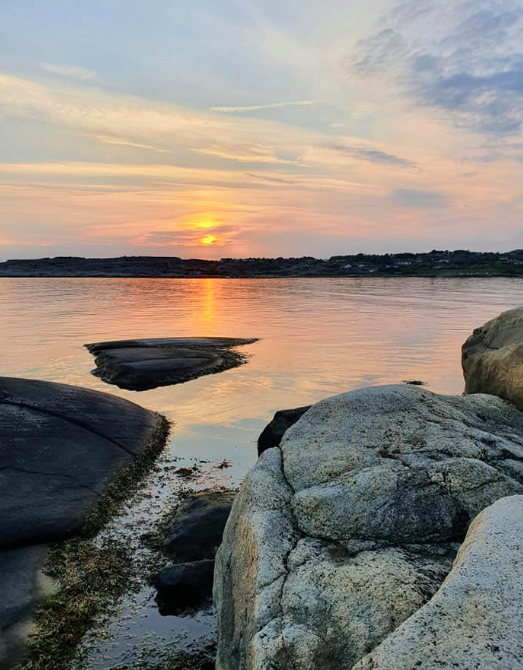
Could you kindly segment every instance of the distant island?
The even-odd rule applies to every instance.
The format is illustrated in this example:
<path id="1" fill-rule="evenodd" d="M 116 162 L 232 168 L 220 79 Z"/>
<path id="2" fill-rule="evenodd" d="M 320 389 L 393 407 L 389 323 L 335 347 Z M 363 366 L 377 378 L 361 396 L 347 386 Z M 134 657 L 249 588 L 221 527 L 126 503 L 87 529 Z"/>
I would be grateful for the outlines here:
<path id="1" fill-rule="evenodd" d="M 0 277 L 84 277 L 215 278 L 339 277 L 516 277 L 523 276 L 523 248 L 505 253 L 477 252 L 462 250 L 450 251 L 434 250 L 429 253 L 404 253 L 375 255 L 363 254 L 334 256 L 328 259 L 317 259 L 312 257 L 290 258 L 250 258 L 240 259 L 226 258 L 219 260 L 183 259 L 177 257 L 129 256 L 93 259 L 78 257 L 59 257 L 51 258 L 10 260 L 0 263 Z"/>

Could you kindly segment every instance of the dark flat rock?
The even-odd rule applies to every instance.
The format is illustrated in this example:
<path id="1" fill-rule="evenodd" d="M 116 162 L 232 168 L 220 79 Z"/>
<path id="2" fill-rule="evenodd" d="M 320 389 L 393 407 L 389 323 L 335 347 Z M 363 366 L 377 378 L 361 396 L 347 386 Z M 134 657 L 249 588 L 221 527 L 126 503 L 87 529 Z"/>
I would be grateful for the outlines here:
<path id="1" fill-rule="evenodd" d="M 258 438 L 258 455 L 261 455 L 265 450 L 279 446 L 283 437 L 287 430 L 299 420 L 311 406 L 307 406 L 293 409 L 283 410 L 276 412 L 271 422 L 267 425 Z"/>
<path id="2" fill-rule="evenodd" d="M 155 584 L 158 591 L 157 599 L 159 610 L 162 615 L 173 615 L 182 613 L 188 609 L 196 607 L 211 598 L 214 572 L 214 560 L 203 560 L 194 562 L 174 565 L 161 570 L 156 579 Z"/>
<path id="3" fill-rule="evenodd" d="M 79 530 L 87 513 L 93 508 L 99 496 L 105 492 L 114 476 L 147 446 L 158 439 L 163 420 L 160 416 L 125 400 L 102 393 L 60 384 L 15 378 L 0 378 L 0 548 L 43 543 L 67 538 Z"/>
<path id="4" fill-rule="evenodd" d="M 196 561 L 213 558 L 222 540 L 223 532 L 235 498 L 235 493 L 228 491 L 212 491 L 199 493 L 192 496 L 182 505 L 167 532 L 164 544 L 164 551 L 175 560 L 182 562 Z"/>
<path id="5" fill-rule="evenodd" d="M 233 348 L 257 341 L 253 339 L 221 338 L 147 338 L 132 340 L 110 341 L 85 345 L 95 357 L 96 369 L 94 373 L 107 383 L 114 384 L 124 389 L 140 391 L 155 388 L 159 386 L 177 384 L 238 366 L 245 362 L 245 358 Z"/>

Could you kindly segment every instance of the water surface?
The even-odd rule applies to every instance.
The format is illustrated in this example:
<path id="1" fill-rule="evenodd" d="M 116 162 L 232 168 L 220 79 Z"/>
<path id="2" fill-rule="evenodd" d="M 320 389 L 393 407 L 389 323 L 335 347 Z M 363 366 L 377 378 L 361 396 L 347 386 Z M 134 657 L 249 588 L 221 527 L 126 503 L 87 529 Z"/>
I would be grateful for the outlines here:
<path id="1" fill-rule="evenodd" d="M 309 404 L 333 394 L 368 385 L 396 383 L 409 379 L 425 381 L 432 391 L 460 394 L 463 388 L 459 349 L 471 330 L 506 309 L 523 305 L 523 279 L 431 279 L 409 278 L 228 280 L 224 279 L 27 279 L 0 279 L 0 374 L 69 383 L 113 393 L 163 413 L 175 423 L 168 447 L 140 493 L 107 530 L 133 541 L 138 556 L 143 551 L 138 540 L 173 502 L 182 483 L 173 468 L 197 463 L 202 473 L 189 484 L 196 489 L 213 484 L 236 485 L 256 459 L 255 438 L 276 410 Z M 242 349 L 251 356 L 246 366 L 179 385 L 138 393 L 109 386 L 90 374 L 94 361 L 82 345 L 102 340 L 177 336 L 258 337 L 261 341 Z M 154 601 L 154 592 L 144 584 L 141 592 L 127 595 L 117 612 L 91 640 L 85 667 L 99 670 L 128 665 L 165 645 L 189 646 L 194 640 L 212 638 L 214 624 L 211 610 L 194 617 L 159 617 Z M 231 467 L 219 467 L 225 459 Z"/>

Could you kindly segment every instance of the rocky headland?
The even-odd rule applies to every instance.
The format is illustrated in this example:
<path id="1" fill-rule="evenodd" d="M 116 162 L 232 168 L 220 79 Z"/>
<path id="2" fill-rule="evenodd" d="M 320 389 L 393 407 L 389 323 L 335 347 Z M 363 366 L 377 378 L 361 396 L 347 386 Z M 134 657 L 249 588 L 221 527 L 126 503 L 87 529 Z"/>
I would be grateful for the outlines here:
<path id="1" fill-rule="evenodd" d="M 216 560 L 214 591 L 219 628 L 217 670 L 339 670 L 435 670 L 444 667 L 466 670 L 523 669 L 522 617 L 523 609 L 523 418 L 518 381 L 522 373 L 523 310 L 512 310 L 475 332 L 462 350 L 467 396 L 441 396 L 414 385 L 365 388 L 321 401 L 309 409 L 270 443 L 245 479 L 234 504 Z"/>

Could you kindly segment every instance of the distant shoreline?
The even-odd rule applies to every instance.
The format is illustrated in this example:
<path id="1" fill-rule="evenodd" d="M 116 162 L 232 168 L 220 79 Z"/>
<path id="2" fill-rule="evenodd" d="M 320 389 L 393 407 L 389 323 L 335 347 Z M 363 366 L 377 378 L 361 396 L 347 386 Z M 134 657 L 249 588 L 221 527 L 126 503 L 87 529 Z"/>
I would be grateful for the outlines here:
<path id="1" fill-rule="evenodd" d="M 426 275 L 409 274 L 395 275 L 382 274 L 364 275 L 268 275 L 243 276 L 191 275 L 186 276 L 152 275 L 118 275 L 80 274 L 76 275 L 70 274 L 4 274 L 0 273 L 0 279 L 20 279 L 24 278 L 39 279 L 148 279 L 155 280 L 159 279 L 172 280 L 206 280 L 210 279 L 231 280 L 258 279 L 258 280 L 281 279 L 395 279 L 489 279 L 501 278 L 523 279 L 523 273 L 519 274 L 466 274 Z"/>
<path id="2" fill-rule="evenodd" d="M 523 249 L 503 253 L 435 250 L 430 253 L 364 254 L 334 256 L 328 259 L 317 259 L 312 257 L 290 258 L 257 258 L 209 260 L 151 256 L 100 258 L 63 257 L 34 259 L 16 259 L 0 262 L 0 278 L 95 278 L 210 279 L 219 278 L 223 279 L 334 278 L 386 278 L 390 277 L 427 278 L 523 278 Z"/>

